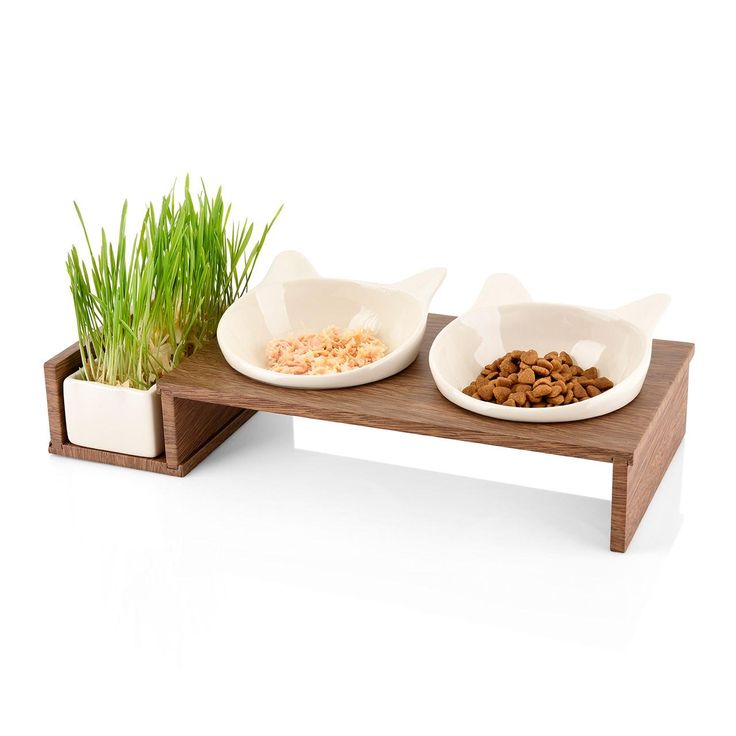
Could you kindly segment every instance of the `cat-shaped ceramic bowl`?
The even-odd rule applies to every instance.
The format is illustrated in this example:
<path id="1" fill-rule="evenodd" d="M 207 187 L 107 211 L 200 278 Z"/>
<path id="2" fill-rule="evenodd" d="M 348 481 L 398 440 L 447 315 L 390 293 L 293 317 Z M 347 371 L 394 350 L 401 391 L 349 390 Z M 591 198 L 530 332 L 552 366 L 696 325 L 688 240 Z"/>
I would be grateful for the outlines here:
<path id="1" fill-rule="evenodd" d="M 650 363 L 653 328 L 669 303 L 669 296 L 657 294 L 617 309 L 607 311 L 567 305 L 534 302 L 519 281 L 507 274 L 497 274 L 489 278 L 472 308 L 446 326 L 437 336 L 430 350 L 429 363 L 434 380 L 441 393 L 452 402 L 472 412 L 504 420 L 530 422 L 566 422 L 595 417 L 617 410 L 632 401 L 640 392 Z M 597 396 L 578 403 L 542 408 L 511 407 L 483 401 L 464 394 L 461 390 L 475 379 L 485 365 L 512 350 L 533 348 L 542 355 L 551 351 L 567 351 L 582 368 L 596 366 L 600 374 L 614 381 L 614 387 Z"/>
<path id="2" fill-rule="evenodd" d="M 225 359 L 236 371 L 264 383 L 293 388 L 323 389 L 355 386 L 383 379 L 404 369 L 415 360 L 424 334 L 430 301 L 447 273 L 443 268 L 430 269 L 400 282 L 387 285 L 321 277 L 303 255 L 295 251 L 286 251 L 277 256 L 263 281 L 228 308 L 218 325 L 217 339 Z M 273 339 L 320 331 L 333 325 L 341 329 L 371 329 L 388 348 L 386 355 L 373 363 L 341 373 L 322 375 L 295 375 L 276 372 L 267 367 L 266 346 Z"/>

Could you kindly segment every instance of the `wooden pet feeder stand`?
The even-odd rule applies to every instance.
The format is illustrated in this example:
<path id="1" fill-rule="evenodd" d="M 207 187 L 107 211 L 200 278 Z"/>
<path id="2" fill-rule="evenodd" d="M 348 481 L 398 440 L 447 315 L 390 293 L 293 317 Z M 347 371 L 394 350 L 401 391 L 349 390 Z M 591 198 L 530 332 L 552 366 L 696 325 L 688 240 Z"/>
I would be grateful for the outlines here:
<path id="1" fill-rule="evenodd" d="M 625 552 L 684 435 L 686 424 L 689 365 L 695 347 L 690 343 L 654 340 L 651 364 L 641 392 L 633 402 L 611 414 L 581 421 L 555 424 L 506 422 L 470 413 L 445 399 L 437 390 L 429 370 L 427 356 L 434 337 L 453 317 L 431 313 L 418 359 L 400 374 L 374 383 L 343 389 L 321 390 L 297 390 L 262 384 L 237 373 L 226 363 L 214 339 L 159 381 L 163 411 L 165 454 L 151 459 L 85 448 L 71 444 L 66 436 L 62 381 L 81 366 L 78 346 L 73 345 L 44 364 L 51 439 L 48 451 L 54 454 L 178 476 L 186 475 L 258 411 L 306 417 L 607 462 L 613 465 L 610 550 Z"/>

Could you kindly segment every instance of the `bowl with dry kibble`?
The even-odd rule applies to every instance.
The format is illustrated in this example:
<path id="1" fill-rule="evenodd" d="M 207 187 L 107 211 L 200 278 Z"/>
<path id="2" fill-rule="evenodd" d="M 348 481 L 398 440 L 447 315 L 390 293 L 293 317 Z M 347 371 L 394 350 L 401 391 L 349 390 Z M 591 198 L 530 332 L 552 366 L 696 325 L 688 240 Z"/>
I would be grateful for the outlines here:
<path id="1" fill-rule="evenodd" d="M 478 414 L 511 421 L 536 422 L 566 422 L 595 417 L 615 411 L 632 401 L 640 392 L 650 363 L 653 328 L 669 303 L 668 295 L 656 294 L 613 310 L 602 310 L 562 304 L 534 302 L 517 279 L 507 274 L 496 274 L 489 278 L 471 309 L 447 325 L 436 337 L 430 350 L 429 364 L 436 386 L 449 401 Z"/>
<path id="2" fill-rule="evenodd" d="M 224 357 L 235 370 L 258 381 L 288 388 L 313 389 L 345 388 L 380 380 L 401 371 L 415 360 L 425 332 L 429 303 L 447 273 L 444 268 L 431 268 L 397 283 L 383 284 L 322 277 L 300 252 L 286 251 L 277 255 L 263 281 L 240 298 L 225 313 L 218 324 L 217 339 Z"/>

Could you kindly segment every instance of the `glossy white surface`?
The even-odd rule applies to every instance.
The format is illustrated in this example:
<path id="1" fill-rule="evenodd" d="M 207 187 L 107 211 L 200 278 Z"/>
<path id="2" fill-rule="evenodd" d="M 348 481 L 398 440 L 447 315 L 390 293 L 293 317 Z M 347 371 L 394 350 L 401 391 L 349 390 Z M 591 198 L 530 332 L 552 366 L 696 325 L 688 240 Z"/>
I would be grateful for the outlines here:
<path id="1" fill-rule="evenodd" d="M 380 380 L 401 371 L 415 359 L 426 327 L 426 318 L 431 298 L 445 277 L 445 268 L 430 269 L 391 286 L 320 277 L 303 255 L 294 251 L 286 251 L 277 256 L 263 281 L 231 306 L 218 324 L 217 338 L 224 357 L 233 368 L 247 376 L 269 384 L 294 388 L 324 389 L 353 386 Z M 266 345 L 271 339 L 319 331 L 333 325 L 341 329 L 367 328 L 371 330 L 387 345 L 388 353 L 378 361 L 347 372 L 327 375 L 290 375 L 268 370 L 266 362 Z"/>
<path id="2" fill-rule="evenodd" d="M 655 295 L 610 312 L 566 305 L 533 302 L 526 291 L 514 277 L 506 274 L 496 274 L 487 280 L 480 295 L 471 309 L 450 323 L 438 334 L 430 350 L 429 363 L 435 383 L 443 395 L 455 404 L 476 413 L 505 420 L 531 422 L 565 422 L 599 416 L 620 408 L 634 399 L 640 391 L 650 363 L 652 329 L 670 301 L 666 295 Z M 476 399 L 463 393 L 462 388 L 469 384 L 488 363 L 512 350 L 535 348 L 541 355 L 554 350 L 565 350 L 584 368 L 596 366 L 600 375 L 610 378 L 616 385 L 600 395 L 579 403 L 541 409 L 505 406 Z"/>
<path id="3" fill-rule="evenodd" d="M 79 379 L 74 374 L 64 379 L 63 388 L 67 434 L 72 443 L 86 447 L 146 457 L 155 457 L 162 453 L 164 444 L 160 393 L 155 385 L 146 391 L 118 386 L 112 386 Z"/>

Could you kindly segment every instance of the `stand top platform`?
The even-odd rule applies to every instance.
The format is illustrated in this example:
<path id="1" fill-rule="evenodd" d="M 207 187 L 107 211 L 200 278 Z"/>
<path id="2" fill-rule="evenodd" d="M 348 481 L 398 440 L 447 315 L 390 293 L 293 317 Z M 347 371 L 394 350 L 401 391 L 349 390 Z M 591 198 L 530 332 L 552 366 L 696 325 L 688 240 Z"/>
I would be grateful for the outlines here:
<path id="1" fill-rule="evenodd" d="M 430 313 L 424 339 L 417 360 L 401 373 L 378 382 L 350 388 L 323 390 L 309 390 L 282 388 L 258 382 L 238 373 L 227 364 L 214 339 L 158 382 L 161 391 L 174 397 L 222 405 L 381 428 L 609 462 L 618 459 L 631 463 L 637 448 L 670 397 L 669 390 L 681 372 L 686 369 L 694 351 L 693 343 L 654 340 L 651 365 L 641 392 L 635 400 L 618 411 L 600 417 L 568 423 L 542 423 L 508 422 L 475 414 L 459 407 L 444 398 L 435 386 L 428 365 L 428 352 L 434 337 L 454 317 Z"/>

